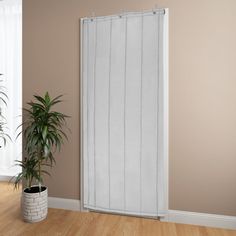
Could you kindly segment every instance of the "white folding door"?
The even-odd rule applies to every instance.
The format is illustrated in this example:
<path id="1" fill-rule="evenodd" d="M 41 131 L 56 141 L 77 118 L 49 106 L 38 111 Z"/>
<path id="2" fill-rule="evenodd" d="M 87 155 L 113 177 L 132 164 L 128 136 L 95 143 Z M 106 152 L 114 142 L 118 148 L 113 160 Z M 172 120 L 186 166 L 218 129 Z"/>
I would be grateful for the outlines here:
<path id="1" fill-rule="evenodd" d="M 166 13 L 164 9 L 154 11 L 138 13 L 129 13 L 122 15 L 91 18 L 84 18 L 81 23 L 82 31 L 81 43 L 82 57 L 82 78 L 81 82 L 82 102 L 82 127 L 83 205 L 86 208 L 95 210 L 154 217 L 164 215 L 167 207 L 167 179 L 165 175 L 167 167 L 167 113 L 166 109 L 167 99 L 167 80 L 166 50 L 167 40 Z"/>

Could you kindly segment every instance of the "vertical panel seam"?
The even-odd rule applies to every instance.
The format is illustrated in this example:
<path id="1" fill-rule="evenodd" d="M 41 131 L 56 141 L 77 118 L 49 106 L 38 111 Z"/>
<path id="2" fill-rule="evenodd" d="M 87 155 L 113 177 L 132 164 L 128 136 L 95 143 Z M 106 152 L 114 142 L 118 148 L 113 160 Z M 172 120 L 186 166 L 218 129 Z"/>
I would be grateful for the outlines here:
<path id="1" fill-rule="evenodd" d="M 109 54 L 109 73 L 108 90 L 108 167 L 109 183 L 109 209 L 110 207 L 110 201 L 111 203 L 110 196 L 111 193 L 110 188 L 110 167 L 111 169 L 110 162 L 110 122 L 111 118 L 110 111 L 110 105 L 111 94 L 110 90 L 111 80 L 111 52 L 112 36 L 112 20 L 111 18 L 110 25 L 110 37 Z"/>
<path id="2" fill-rule="evenodd" d="M 88 161 L 87 168 L 87 172 L 88 178 L 87 176 L 88 180 L 87 178 L 88 185 L 87 189 L 88 191 L 87 198 L 87 202 L 89 205 L 90 194 L 89 187 L 90 189 L 89 173 L 90 169 L 89 166 L 90 168 L 89 153 L 90 153 L 89 150 L 89 142 L 88 127 L 89 121 L 88 123 L 89 111 L 88 107 L 89 101 L 89 85 L 88 87 L 89 79 L 89 41 L 90 43 L 89 36 L 89 24 L 87 24 L 87 107 L 86 105 L 87 111 L 87 163 Z"/>
<path id="3" fill-rule="evenodd" d="M 96 124 L 95 120 L 96 116 L 96 104 L 95 106 L 96 100 L 96 62 L 97 64 L 96 60 L 97 46 L 97 22 L 95 18 L 95 41 L 94 58 L 94 203 L 96 207 Z"/>
<path id="4" fill-rule="evenodd" d="M 142 124 L 143 121 L 142 116 L 142 106 L 143 96 L 142 92 L 143 80 L 143 16 L 142 14 L 141 21 L 141 69 L 140 86 L 140 214 L 142 211 L 142 147 L 143 143 L 142 136 Z"/>
<path id="5" fill-rule="evenodd" d="M 124 69 L 124 210 L 126 210 L 126 162 L 125 164 L 126 160 L 126 84 L 127 68 L 126 69 L 127 65 L 126 66 L 127 62 L 127 15 L 125 18 L 125 52 Z"/>
<path id="6" fill-rule="evenodd" d="M 157 214 L 158 217 L 158 200 L 159 202 L 158 195 L 158 170 L 159 148 L 159 87 L 160 71 L 160 67 L 159 69 L 160 63 L 160 56 L 159 58 L 160 50 L 160 16 L 161 15 L 157 14 L 157 49 L 157 149 L 156 166 L 156 198 Z"/>

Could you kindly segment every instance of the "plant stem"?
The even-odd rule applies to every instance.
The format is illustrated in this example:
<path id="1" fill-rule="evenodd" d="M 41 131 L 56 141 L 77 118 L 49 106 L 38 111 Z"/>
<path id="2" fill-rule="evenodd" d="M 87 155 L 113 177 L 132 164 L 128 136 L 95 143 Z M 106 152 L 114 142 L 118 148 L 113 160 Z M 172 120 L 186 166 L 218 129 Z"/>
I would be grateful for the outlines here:
<path id="1" fill-rule="evenodd" d="M 39 158 L 39 164 L 38 162 L 39 172 L 39 192 L 41 192 L 41 158 Z"/>
<path id="2" fill-rule="evenodd" d="M 28 185 L 29 189 L 30 189 L 32 185 L 32 176 L 29 180 L 29 187 Z"/>

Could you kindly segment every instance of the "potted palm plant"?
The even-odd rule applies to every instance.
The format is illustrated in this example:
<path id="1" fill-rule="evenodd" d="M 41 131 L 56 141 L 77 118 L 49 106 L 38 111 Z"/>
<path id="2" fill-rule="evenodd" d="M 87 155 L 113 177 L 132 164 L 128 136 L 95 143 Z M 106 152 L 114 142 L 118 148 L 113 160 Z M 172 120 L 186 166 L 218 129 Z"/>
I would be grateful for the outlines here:
<path id="1" fill-rule="evenodd" d="M 34 96 L 35 100 L 28 103 L 29 107 L 28 109 L 24 109 L 24 121 L 22 125 L 23 132 L 22 130 L 25 158 L 21 161 L 17 161 L 17 165 L 19 165 L 23 170 L 15 177 L 14 182 L 16 188 L 22 181 L 27 184 L 22 193 L 22 201 L 21 201 L 23 217 L 26 222 L 37 222 L 46 218 L 47 214 L 47 187 L 43 185 L 43 176 L 50 173 L 44 168 L 48 166 L 52 167 L 55 162 L 55 152 L 60 151 L 64 139 L 68 137 L 63 130 L 66 123 L 67 116 L 64 114 L 53 110 L 54 106 L 62 101 L 60 100 L 62 95 L 56 97 L 52 99 L 47 92 L 44 96 Z"/>
<path id="2" fill-rule="evenodd" d="M 7 106 L 7 100 L 8 98 L 5 90 L 6 90 L 4 86 L 0 85 L 0 140 L 2 140 L 5 146 L 6 144 L 7 139 L 10 139 L 10 136 L 7 134 L 6 129 L 6 120 L 2 112 L 2 104 L 6 106 Z M 3 80 L 0 80 L 0 84 L 2 81 Z M 2 75 L 1 73 L 0 76 Z M 1 144 L 0 147 L 1 149 Z"/>

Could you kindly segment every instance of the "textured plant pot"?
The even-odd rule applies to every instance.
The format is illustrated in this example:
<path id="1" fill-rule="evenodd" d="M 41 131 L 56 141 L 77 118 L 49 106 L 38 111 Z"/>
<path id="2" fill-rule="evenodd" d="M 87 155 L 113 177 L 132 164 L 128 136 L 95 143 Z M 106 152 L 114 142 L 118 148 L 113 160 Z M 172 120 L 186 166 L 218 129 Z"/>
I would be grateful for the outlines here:
<path id="1" fill-rule="evenodd" d="M 41 188 L 41 192 L 37 192 L 33 193 L 31 192 L 38 190 L 38 186 L 33 186 L 31 187 L 31 191 L 29 194 L 29 189 L 25 188 L 22 194 L 21 205 L 22 209 L 22 213 L 24 221 L 32 223 L 41 221 L 45 219 L 47 215 L 48 209 L 48 192 L 47 187 L 43 186 Z"/>

